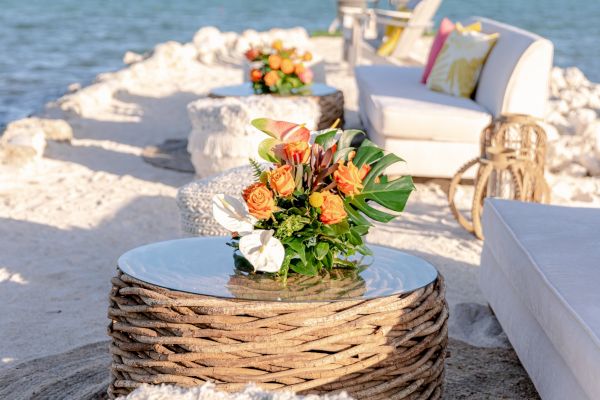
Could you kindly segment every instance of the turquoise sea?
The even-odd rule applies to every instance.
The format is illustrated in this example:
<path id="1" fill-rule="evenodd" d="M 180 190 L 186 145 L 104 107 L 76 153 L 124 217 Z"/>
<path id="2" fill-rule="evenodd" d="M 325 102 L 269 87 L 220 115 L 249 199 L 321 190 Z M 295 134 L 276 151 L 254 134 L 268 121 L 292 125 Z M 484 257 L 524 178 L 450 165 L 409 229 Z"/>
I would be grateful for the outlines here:
<path id="1" fill-rule="evenodd" d="M 166 40 L 189 41 L 199 27 L 212 24 L 223 30 L 241 31 L 248 28 L 263 30 L 275 26 L 288 27 L 301 25 L 310 30 L 326 29 L 335 14 L 335 0 L 269 0 L 138 0 L 134 1 L 114 0 L 0 0 L 0 127 L 11 120 L 26 116 L 39 110 L 45 102 L 64 93 L 68 84 L 75 82 L 87 83 L 100 72 L 122 68 L 122 54 L 128 50 L 143 52 Z M 556 44 L 555 63 L 562 66 L 579 66 L 592 81 L 600 81 L 600 0 L 445 0 L 437 16 L 458 19 L 471 15 L 481 15 L 510 23 L 546 36 Z M 382 6 L 388 6 L 388 1 L 381 1 Z"/>

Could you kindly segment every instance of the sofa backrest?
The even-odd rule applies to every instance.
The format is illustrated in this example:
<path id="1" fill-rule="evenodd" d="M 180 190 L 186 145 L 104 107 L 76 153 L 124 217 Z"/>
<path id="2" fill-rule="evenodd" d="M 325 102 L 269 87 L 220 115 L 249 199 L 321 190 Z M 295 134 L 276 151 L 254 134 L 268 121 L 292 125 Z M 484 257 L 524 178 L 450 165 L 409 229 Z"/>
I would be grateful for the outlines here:
<path id="1" fill-rule="evenodd" d="M 495 116 L 507 113 L 514 113 L 531 115 L 540 118 L 544 116 L 548 96 L 550 75 L 553 59 L 553 45 L 550 41 L 530 32 L 502 23 L 482 17 L 472 17 L 467 23 L 478 21 L 482 22 L 482 30 L 486 33 L 499 33 L 499 38 L 489 55 L 481 73 L 475 96 L 475 101 L 486 108 Z"/>

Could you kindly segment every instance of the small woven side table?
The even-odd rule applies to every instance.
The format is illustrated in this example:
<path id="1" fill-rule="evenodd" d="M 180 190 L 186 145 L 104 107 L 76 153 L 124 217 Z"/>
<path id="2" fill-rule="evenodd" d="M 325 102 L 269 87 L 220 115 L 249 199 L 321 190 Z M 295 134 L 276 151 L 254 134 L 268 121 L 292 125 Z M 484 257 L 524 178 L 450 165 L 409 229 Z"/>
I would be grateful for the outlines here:
<path id="1" fill-rule="evenodd" d="M 109 309 L 112 363 L 109 398 L 126 395 L 143 383 L 156 384 L 166 383 L 189 387 L 212 381 L 219 390 L 234 392 L 252 381 L 266 390 L 321 394 L 344 391 L 357 399 L 438 399 L 442 397 L 447 340 L 448 310 L 444 295 L 444 281 L 434 267 L 422 259 L 386 247 L 370 246 L 375 255 L 361 272 L 337 272 L 325 279 L 310 277 L 290 278 L 286 287 L 272 279 L 234 269 L 234 256 L 224 237 L 203 237 L 161 242 L 132 250 L 120 258 L 110 297 Z"/>

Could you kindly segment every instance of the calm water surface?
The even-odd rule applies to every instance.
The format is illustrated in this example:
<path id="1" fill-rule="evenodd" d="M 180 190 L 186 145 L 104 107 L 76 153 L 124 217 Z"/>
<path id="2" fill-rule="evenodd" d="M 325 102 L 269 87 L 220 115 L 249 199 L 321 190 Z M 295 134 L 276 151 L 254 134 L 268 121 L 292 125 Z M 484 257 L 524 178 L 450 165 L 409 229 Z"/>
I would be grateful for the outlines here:
<path id="1" fill-rule="evenodd" d="M 335 15 L 335 0 L 274 1 L 254 0 L 174 0 L 170 1 L 158 0 L 131 1 L 115 0 L 0 0 L 0 127 L 8 121 L 26 116 L 41 109 L 45 102 L 62 94 L 71 82 L 87 83 L 100 72 L 122 68 L 122 54 L 128 50 L 143 52 L 166 40 L 189 41 L 200 26 L 214 25 L 223 30 L 241 31 L 248 28 L 263 30 L 274 26 L 287 27 L 302 25 L 309 30 L 325 29 Z M 593 81 L 600 81 L 600 0 L 512 0 L 494 1 L 472 0 L 445 0 L 438 16 L 461 18 L 471 15 L 482 15 L 511 23 L 546 36 L 554 42 L 556 47 L 556 64 L 564 66 L 578 65 Z"/>

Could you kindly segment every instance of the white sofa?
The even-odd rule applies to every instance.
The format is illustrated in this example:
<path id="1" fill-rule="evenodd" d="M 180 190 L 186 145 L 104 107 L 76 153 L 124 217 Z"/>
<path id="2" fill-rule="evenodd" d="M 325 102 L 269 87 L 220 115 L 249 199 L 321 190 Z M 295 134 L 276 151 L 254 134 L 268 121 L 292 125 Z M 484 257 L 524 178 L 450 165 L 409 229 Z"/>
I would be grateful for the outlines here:
<path id="1" fill-rule="evenodd" d="M 464 23 L 481 21 L 483 31 L 489 33 L 497 32 L 501 35 L 491 52 L 481 73 L 478 86 L 473 99 L 462 98 L 431 91 L 421 82 L 422 67 L 403 67 L 383 65 L 361 66 L 355 68 L 356 81 L 359 91 L 359 109 L 361 120 L 371 140 L 388 150 L 396 153 L 406 159 L 407 163 L 390 169 L 390 173 L 401 173 L 427 177 L 450 177 L 468 160 L 479 155 L 479 140 L 481 131 L 491 122 L 492 117 L 507 113 L 517 113 L 543 117 L 546 104 L 553 53 L 553 46 L 551 42 L 537 35 L 502 23 L 479 17 L 473 17 Z"/>
<path id="2" fill-rule="evenodd" d="M 488 199 L 484 207 L 483 224 L 485 239 L 481 260 L 480 287 L 542 398 L 561 400 L 600 399 L 600 209 L 562 207 L 493 199 Z"/>

